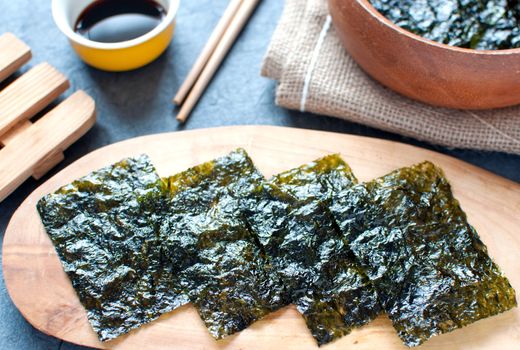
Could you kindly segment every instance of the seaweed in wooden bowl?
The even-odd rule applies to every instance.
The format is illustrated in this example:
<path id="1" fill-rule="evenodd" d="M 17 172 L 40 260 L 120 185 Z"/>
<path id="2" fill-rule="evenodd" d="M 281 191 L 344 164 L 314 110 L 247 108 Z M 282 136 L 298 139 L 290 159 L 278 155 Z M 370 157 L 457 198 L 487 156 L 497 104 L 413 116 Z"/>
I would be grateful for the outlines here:
<path id="1" fill-rule="evenodd" d="M 328 0 L 333 23 L 344 46 L 357 63 L 371 76 L 386 86 L 406 96 L 432 105 L 462 109 L 485 109 L 512 106 L 520 103 L 520 28 L 519 24 L 520 5 L 515 1 L 496 0 L 492 1 L 466 0 L 462 6 L 461 1 L 443 0 L 430 1 L 410 0 Z"/>

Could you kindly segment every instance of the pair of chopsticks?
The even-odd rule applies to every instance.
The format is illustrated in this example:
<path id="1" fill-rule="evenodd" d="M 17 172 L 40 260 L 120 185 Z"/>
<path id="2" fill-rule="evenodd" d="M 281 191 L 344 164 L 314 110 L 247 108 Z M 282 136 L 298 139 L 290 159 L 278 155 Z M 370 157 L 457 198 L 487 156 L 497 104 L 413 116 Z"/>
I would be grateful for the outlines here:
<path id="1" fill-rule="evenodd" d="M 250 17 L 260 0 L 231 0 L 224 14 L 217 25 L 200 55 L 173 100 L 174 105 L 182 106 L 176 118 L 180 122 L 185 122 L 194 107 L 236 39 Z"/>

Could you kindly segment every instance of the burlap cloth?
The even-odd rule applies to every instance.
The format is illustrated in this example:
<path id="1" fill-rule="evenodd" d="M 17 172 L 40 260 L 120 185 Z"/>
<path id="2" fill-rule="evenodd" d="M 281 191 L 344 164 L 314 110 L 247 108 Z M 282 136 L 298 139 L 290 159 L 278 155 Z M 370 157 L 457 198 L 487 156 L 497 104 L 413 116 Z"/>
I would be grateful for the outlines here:
<path id="1" fill-rule="evenodd" d="M 498 151 L 520 154 L 520 107 L 483 111 L 465 111 L 433 107 L 406 98 L 384 87 L 366 75 L 349 56 L 342 46 L 331 23 L 326 0 L 286 0 L 284 11 L 264 60 L 261 74 L 279 81 L 276 94 L 276 103 L 282 107 L 332 116 L 426 141 L 450 147 Z"/>

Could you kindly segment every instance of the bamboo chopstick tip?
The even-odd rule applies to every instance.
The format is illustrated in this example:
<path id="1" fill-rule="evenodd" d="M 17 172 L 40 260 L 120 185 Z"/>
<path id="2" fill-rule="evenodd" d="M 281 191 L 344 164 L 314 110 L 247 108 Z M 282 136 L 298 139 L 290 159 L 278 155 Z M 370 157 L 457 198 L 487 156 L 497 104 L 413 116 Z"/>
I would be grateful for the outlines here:
<path id="1" fill-rule="evenodd" d="M 172 103 L 177 106 L 180 106 L 182 104 L 183 100 L 184 99 L 182 99 L 177 96 L 176 96 L 172 99 Z"/>
<path id="2" fill-rule="evenodd" d="M 229 4 L 203 49 L 187 76 L 185 80 L 180 87 L 175 96 L 173 102 L 178 105 L 182 104 L 191 89 L 196 82 L 204 67 L 212 55 L 215 49 L 225 33 L 230 24 L 239 10 L 244 0 L 231 0 Z"/>
<path id="3" fill-rule="evenodd" d="M 192 79 L 187 79 L 174 98 L 175 102 L 181 95 L 183 104 L 179 113 L 176 118 L 181 123 L 187 119 L 213 77 L 223 60 L 226 56 L 253 12 L 259 0 L 242 1 L 242 0 L 235 1 L 238 5 L 236 11 L 233 15 L 228 26 L 223 26 L 223 33 L 216 44 L 215 48 L 210 52 L 205 64 L 195 65 L 197 67 L 191 70 L 201 74 L 188 74 Z"/>

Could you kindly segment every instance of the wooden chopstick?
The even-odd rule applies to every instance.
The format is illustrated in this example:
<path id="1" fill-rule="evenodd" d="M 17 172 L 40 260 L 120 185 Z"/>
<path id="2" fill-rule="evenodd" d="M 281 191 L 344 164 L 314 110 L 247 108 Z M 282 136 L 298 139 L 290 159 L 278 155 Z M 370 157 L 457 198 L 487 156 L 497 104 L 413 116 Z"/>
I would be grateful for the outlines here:
<path id="1" fill-rule="evenodd" d="M 194 107 L 215 73 L 228 52 L 254 10 L 258 4 L 260 0 L 243 0 L 238 11 L 216 47 L 189 94 L 181 108 L 176 118 L 180 122 L 185 122 Z"/>
<path id="2" fill-rule="evenodd" d="M 204 67 L 214 51 L 228 27 L 238 11 L 243 0 L 231 0 L 227 8 L 211 35 L 201 53 L 194 64 L 188 75 L 173 99 L 174 104 L 179 105 L 183 102 L 193 85 L 196 81 Z"/>

